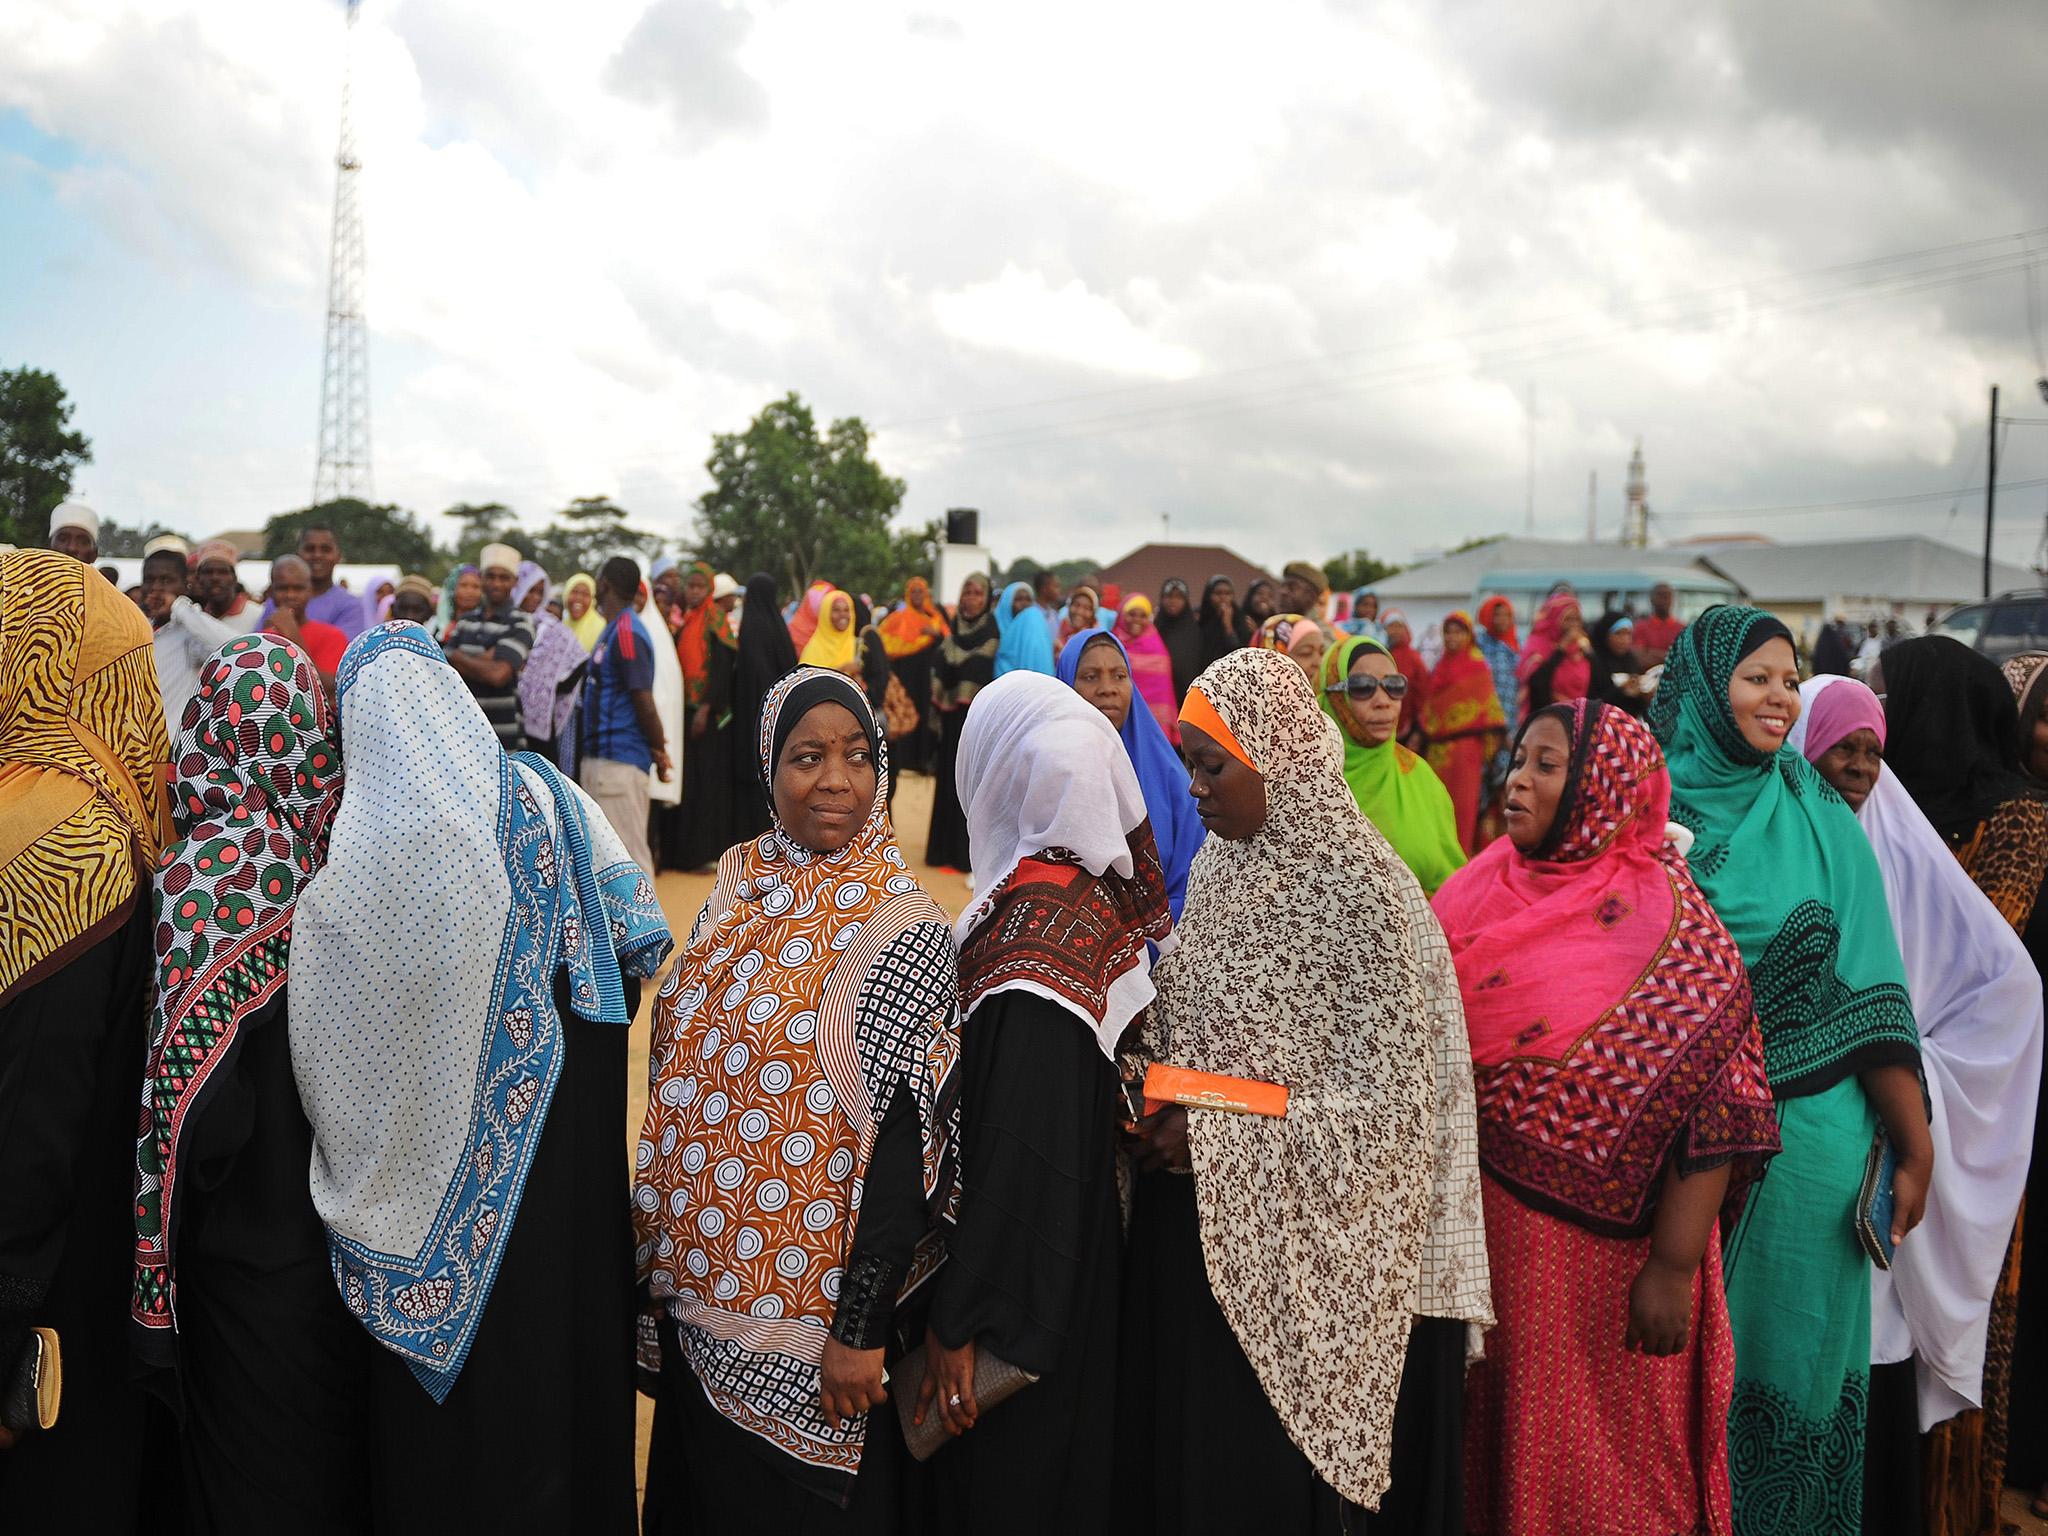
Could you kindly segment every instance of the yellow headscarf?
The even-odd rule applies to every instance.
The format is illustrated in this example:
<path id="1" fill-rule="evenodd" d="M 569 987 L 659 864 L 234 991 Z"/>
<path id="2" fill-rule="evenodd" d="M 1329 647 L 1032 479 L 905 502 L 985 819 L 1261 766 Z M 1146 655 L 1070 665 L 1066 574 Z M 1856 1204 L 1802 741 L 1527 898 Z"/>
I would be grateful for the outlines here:
<path id="1" fill-rule="evenodd" d="M 50 551 L 22 550 L 0 556 L 0 913 L 0 1003 L 75 957 L 124 922 L 170 831 L 164 785 L 169 748 L 148 620 L 92 567 Z"/>
<path id="2" fill-rule="evenodd" d="M 589 573 L 577 573 L 569 578 L 563 587 L 564 607 L 563 621 L 586 651 L 591 650 L 603 633 L 605 621 L 597 606 L 595 580 Z M 566 601 L 568 594 L 580 585 L 588 590 L 591 596 L 591 603 L 580 620 L 568 617 Z"/>
<path id="3" fill-rule="evenodd" d="M 844 672 L 855 665 L 859 635 L 854 623 L 855 609 L 852 596 L 836 588 L 827 591 L 819 608 L 816 629 L 803 648 L 799 658 L 800 664 L 817 666 Z M 834 603 L 845 600 L 849 617 L 847 629 L 840 630 L 833 627 L 832 615 Z"/>

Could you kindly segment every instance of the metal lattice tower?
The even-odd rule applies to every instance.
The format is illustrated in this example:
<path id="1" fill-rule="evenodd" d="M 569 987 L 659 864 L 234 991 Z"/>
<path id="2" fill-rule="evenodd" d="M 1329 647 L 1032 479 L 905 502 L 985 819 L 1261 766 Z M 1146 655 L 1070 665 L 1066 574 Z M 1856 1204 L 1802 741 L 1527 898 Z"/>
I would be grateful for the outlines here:
<path id="1" fill-rule="evenodd" d="M 352 124 L 350 97 L 354 30 L 361 0 L 346 0 L 346 40 L 334 201 L 317 464 L 313 495 L 314 504 L 345 497 L 371 498 L 371 474 L 367 334 L 365 314 L 365 243 L 357 191 L 361 168 Z"/>

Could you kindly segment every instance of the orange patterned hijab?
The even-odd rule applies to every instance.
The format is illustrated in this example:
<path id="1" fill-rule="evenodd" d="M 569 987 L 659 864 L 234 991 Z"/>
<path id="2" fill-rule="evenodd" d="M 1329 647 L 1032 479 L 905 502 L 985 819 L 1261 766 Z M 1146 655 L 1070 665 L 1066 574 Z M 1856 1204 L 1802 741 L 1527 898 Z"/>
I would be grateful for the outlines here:
<path id="1" fill-rule="evenodd" d="M 164 785 L 169 750 L 148 622 L 134 605 L 91 567 L 54 552 L 29 550 L 0 555 L 0 912 L 0 1003 L 61 966 L 126 920 L 142 872 L 152 868 L 169 830 Z"/>
<path id="2" fill-rule="evenodd" d="M 817 1386 L 823 1347 L 836 1310 L 878 1128 L 896 1092 L 912 1093 L 923 1148 L 923 1193 L 934 1220 L 954 1194 L 959 1039 L 957 959 L 947 918 L 908 872 L 886 813 L 886 745 L 860 687 L 838 673 L 802 666 L 777 683 L 764 701 L 758 746 L 765 776 L 771 779 L 780 719 L 827 701 L 841 704 L 868 726 L 877 760 L 877 792 L 866 824 L 845 849 L 825 855 L 799 845 L 779 826 L 723 856 L 716 887 L 655 1006 L 649 1107 L 638 1150 L 634 1211 L 639 1273 L 676 1321 L 682 1348 L 713 1406 L 731 1421 L 824 1477 L 851 1479 L 860 1466 L 864 1420 L 833 1426 L 822 1415 Z M 906 1294 L 936 1268 L 937 1247 L 929 1238 L 902 1288 Z"/>

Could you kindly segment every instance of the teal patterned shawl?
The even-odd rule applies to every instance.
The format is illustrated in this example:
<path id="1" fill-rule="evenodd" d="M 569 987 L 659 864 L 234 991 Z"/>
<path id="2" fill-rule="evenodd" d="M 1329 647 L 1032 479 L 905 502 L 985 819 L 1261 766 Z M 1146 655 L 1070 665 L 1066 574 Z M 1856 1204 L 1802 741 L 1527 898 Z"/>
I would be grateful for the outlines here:
<path id="1" fill-rule="evenodd" d="M 1773 1092 L 1780 1100 L 1823 1092 L 1854 1072 L 1885 1064 L 1918 1065 L 1918 1038 L 1879 867 L 1853 812 L 1796 750 L 1761 753 L 1743 738 L 1728 701 L 1728 687 L 1739 663 L 1772 637 L 1789 635 L 1776 618 L 1752 607 L 1714 607 L 1686 629 L 1672 649 L 1647 719 L 1665 749 L 1673 788 L 1671 816 L 1694 833 L 1691 872 L 1736 940 L 1750 972 Z"/>

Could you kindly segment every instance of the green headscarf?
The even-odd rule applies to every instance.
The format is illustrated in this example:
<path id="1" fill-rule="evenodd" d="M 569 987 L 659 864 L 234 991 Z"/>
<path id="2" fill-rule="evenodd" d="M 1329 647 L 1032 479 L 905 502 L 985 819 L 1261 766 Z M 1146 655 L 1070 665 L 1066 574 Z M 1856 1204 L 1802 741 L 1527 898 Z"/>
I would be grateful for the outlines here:
<path id="1" fill-rule="evenodd" d="M 1345 743 L 1344 775 L 1362 812 L 1372 821 L 1431 897 L 1449 876 L 1464 865 L 1467 859 L 1457 839 L 1454 807 L 1447 790 L 1425 760 L 1392 740 L 1370 748 L 1360 742 L 1347 696 L 1328 692 L 1329 686 L 1346 678 L 1355 655 L 1364 648 L 1392 657 L 1386 645 L 1365 635 L 1349 638 L 1326 654 L 1317 689 L 1323 710 L 1337 721 Z"/>
<path id="2" fill-rule="evenodd" d="M 1739 945 L 1749 968 L 1773 1092 L 1780 1100 L 1821 1093 L 1856 1071 L 1887 1064 L 1918 1065 L 1918 1036 L 1876 857 L 1852 810 L 1796 750 L 1760 751 L 1743 738 L 1727 696 L 1738 664 L 1772 638 L 1791 638 L 1781 622 L 1755 607 L 1721 606 L 1691 623 L 1671 649 L 1647 721 L 1664 747 L 1673 787 L 1671 816 L 1696 836 L 1689 860 L 1693 874 Z"/>

